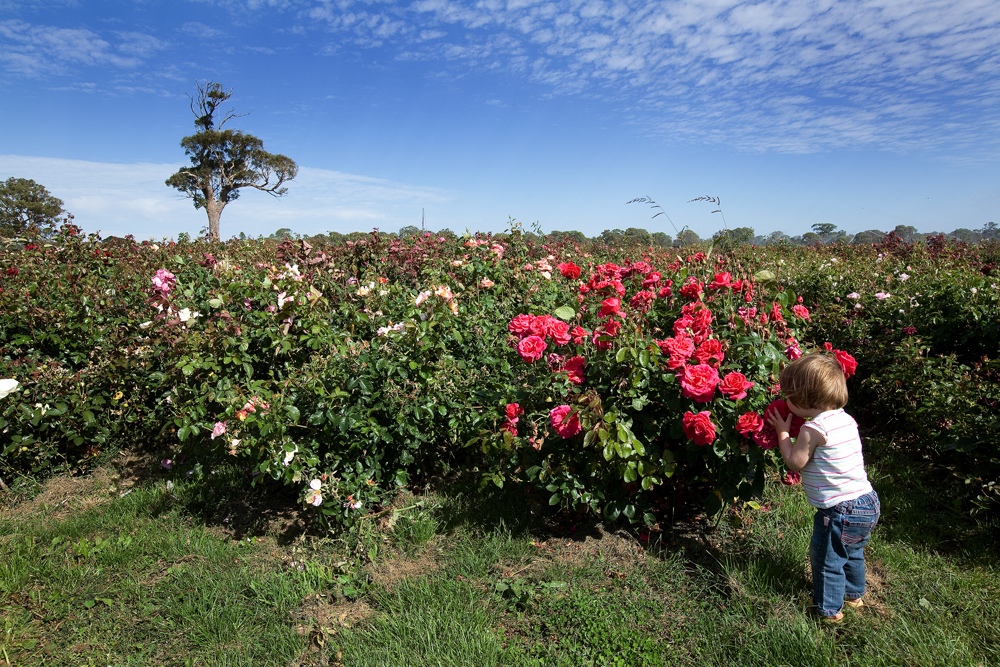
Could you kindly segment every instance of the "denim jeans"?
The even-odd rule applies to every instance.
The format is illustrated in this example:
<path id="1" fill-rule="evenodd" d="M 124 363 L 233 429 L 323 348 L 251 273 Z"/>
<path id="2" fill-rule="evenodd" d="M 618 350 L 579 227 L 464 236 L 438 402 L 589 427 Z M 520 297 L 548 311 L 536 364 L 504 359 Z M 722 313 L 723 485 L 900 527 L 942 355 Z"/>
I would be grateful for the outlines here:
<path id="1" fill-rule="evenodd" d="M 810 546 L 810 556 L 814 588 L 814 602 L 821 616 L 834 616 L 842 609 L 844 599 L 860 599 L 865 594 L 865 564 L 863 548 L 869 541 L 871 532 L 880 517 L 880 502 L 877 494 L 873 491 L 853 500 L 844 502 L 830 508 L 817 510 L 814 519 L 814 529 Z"/>

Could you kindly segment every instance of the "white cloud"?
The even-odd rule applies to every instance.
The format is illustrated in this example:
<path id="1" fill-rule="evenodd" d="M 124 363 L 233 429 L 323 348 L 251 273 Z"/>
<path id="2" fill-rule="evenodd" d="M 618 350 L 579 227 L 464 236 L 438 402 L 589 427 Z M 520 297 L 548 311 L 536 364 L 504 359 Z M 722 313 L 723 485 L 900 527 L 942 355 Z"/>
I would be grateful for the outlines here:
<path id="1" fill-rule="evenodd" d="M 64 207 L 87 232 L 101 231 L 104 236 L 133 234 L 138 238 L 173 236 L 181 232 L 196 233 L 208 222 L 204 211 L 195 209 L 190 201 L 165 185 L 164 181 L 182 165 L 141 163 L 133 164 L 106 163 L 24 156 L 0 155 L 0 181 L 12 176 L 35 180 L 64 202 Z M 451 202 L 455 195 L 437 188 L 402 184 L 382 179 L 302 166 L 285 197 L 278 199 L 249 189 L 243 190 L 240 198 L 225 209 L 221 221 L 222 235 L 267 235 L 283 226 L 300 233 L 365 230 L 375 226 L 392 231 L 419 218 L 421 206 Z"/>
<path id="2" fill-rule="evenodd" d="M 0 21 L 0 68 L 12 74 L 29 77 L 69 73 L 74 66 L 108 66 L 130 69 L 137 67 L 148 57 L 168 46 L 164 42 L 152 36 L 136 32 L 117 33 L 117 44 L 113 44 L 90 30 L 83 28 L 63 28 L 45 25 L 34 25 L 18 20 Z"/>
<path id="3" fill-rule="evenodd" d="M 723 140 L 746 148 L 808 151 L 865 144 L 900 150 L 932 147 L 946 139 L 996 149 L 992 119 L 997 117 L 1000 78 L 1000 4 L 990 0 L 769 0 L 751 3 L 728 0 L 556 0 L 551 2 L 428 0 L 374 3 L 357 0 L 319 1 L 312 8 L 312 17 L 361 45 L 390 45 L 406 60 L 464 61 L 467 66 L 528 72 L 534 81 L 552 87 L 557 95 L 586 93 L 627 105 L 634 117 L 693 140 Z M 798 109 L 804 99 L 829 99 L 821 114 L 802 115 Z"/>

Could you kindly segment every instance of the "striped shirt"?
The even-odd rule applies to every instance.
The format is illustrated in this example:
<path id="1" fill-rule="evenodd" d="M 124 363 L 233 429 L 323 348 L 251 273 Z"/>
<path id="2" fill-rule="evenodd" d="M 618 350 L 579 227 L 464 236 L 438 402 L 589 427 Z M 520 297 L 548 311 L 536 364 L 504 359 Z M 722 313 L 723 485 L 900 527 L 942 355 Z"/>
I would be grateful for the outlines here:
<path id="1" fill-rule="evenodd" d="M 861 496 L 873 490 L 865 472 L 861 442 L 856 421 L 842 409 L 823 412 L 806 422 L 803 427 L 810 428 L 824 437 L 826 442 L 815 449 L 812 458 L 801 470 L 802 484 L 810 504 L 819 509 L 825 509 Z"/>

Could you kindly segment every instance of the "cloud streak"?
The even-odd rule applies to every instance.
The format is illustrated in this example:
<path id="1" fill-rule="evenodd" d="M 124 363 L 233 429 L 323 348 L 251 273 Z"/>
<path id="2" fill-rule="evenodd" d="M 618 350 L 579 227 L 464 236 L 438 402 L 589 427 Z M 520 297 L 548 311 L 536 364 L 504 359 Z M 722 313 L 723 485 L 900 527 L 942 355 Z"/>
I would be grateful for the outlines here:
<path id="1" fill-rule="evenodd" d="M 450 62 L 487 71 L 499 68 L 524 75 L 558 95 L 583 95 L 616 102 L 636 123 L 673 138 L 734 144 L 748 149 L 798 152 L 865 146 L 904 150 L 980 146 L 995 150 L 1000 74 L 1000 4 L 985 0 L 915 0 L 906 3 L 860 0 L 768 0 L 750 3 L 727 0 L 615 0 L 513 1 L 487 0 L 472 3 L 444 0 L 374 3 L 352 0 L 318 0 L 304 14 L 360 46 L 392 47 L 400 59 Z"/>

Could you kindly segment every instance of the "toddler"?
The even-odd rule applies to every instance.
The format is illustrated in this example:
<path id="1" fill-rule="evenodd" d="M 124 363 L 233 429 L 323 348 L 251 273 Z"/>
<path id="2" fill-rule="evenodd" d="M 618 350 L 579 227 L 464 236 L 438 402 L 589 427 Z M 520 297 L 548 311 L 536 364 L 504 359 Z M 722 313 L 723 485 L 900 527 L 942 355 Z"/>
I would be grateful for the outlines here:
<path id="1" fill-rule="evenodd" d="M 781 374 L 779 382 L 790 412 L 785 419 L 774 409 L 765 418 L 777 433 L 781 455 L 789 469 L 801 471 L 802 485 L 810 504 L 816 508 L 810 553 L 814 590 L 814 602 L 821 617 L 830 622 L 843 620 L 842 606 L 860 607 L 865 590 L 865 564 L 863 550 L 880 515 L 880 502 L 866 475 L 857 423 L 843 409 L 848 397 L 844 372 L 835 358 L 819 353 L 804 356 L 788 364 Z M 793 415 L 806 420 L 794 444 L 789 433 Z"/>

